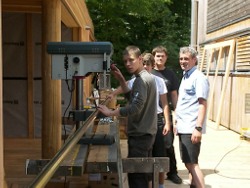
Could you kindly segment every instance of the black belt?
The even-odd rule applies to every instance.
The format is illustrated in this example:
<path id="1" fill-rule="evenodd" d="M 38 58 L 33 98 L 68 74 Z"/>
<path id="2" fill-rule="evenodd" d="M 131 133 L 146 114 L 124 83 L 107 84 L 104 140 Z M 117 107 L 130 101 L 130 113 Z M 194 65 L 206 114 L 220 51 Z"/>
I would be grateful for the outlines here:
<path id="1" fill-rule="evenodd" d="M 163 117 L 163 113 L 159 113 L 158 115 L 157 113 L 157 117 Z"/>

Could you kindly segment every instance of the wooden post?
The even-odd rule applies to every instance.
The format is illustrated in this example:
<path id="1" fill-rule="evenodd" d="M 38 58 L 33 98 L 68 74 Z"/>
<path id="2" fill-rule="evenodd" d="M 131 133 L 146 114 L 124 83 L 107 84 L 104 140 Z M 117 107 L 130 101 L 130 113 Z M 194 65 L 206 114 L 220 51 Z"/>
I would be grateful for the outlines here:
<path id="1" fill-rule="evenodd" d="M 214 94 L 215 87 L 218 75 L 220 64 L 222 55 L 223 49 L 224 48 L 220 47 L 219 55 L 218 57 L 217 64 L 216 68 L 213 82 L 210 88 L 209 97 L 210 104 L 208 104 L 208 107 L 207 114 L 210 115 L 211 111 L 213 105 L 211 103 L 213 102 Z"/>
<path id="2" fill-rule="evenodd" d="M 46 46 L 49 41 L 61 41 L 61 0 L 43 0 L 42 9 L 43 7 L 42 16 L 42 158 L 46 158 L 48 159 L 53 157 L 61 147 L 61 85 L 61 80 L 51 80 L 51 55 L 47 54 Z"/>
<path id="3" fill-rule="evenodd" d="M 33 48 L 32 29 L 32 14 L 26 14 L 26 31 L 27 29 L 26 35 L 26 39 L 27 47 L 26 51 L 27 61 L 27 85 L 28 89 L 27 93 L 28 93 L 27 99 L 28 113 L 28 136 L 29 138 L 33 138 L 35 137 L 34 130 L 34 102 L 33 104 L 34 98 L 34 91 L 33 72 Z"/>
<path id="4" fill-rule="evenodd" d="M 7 185 L 5 179 L 4 162 L 4 157 L 3 138 L 4 137 L 3 130 L 3 105 L 2 100 L 3 102 L 3 97 L 2 93 L 3 91 L 3 87 L 2 76 L 3 78 L 2 71 L 2 17 L 1 15 L 3 14 L 0 14 L 0 49 L 0 187 L 7 188 Z M 1 11 L 1 3 L 2 5 L 1 0 L 0 1 L 0 13 Z"/>
<path id="5" fill-rule="evenodd" d="M 223 47 L 220 47 L 219 54 L 218 58 L 217 63 L 216 69 L 213 82 L 210 88 L 209 99 L 210 103 L 208 105 L 208 108 L 207 113 L 209 118 L 211 111 L 212 107 L 214 107 L 211 103 L 213 103 L 214 99 L 213 100 L 214 94 L 214 92 L 217 78 L 218 74 L 221 61 L 222 54 L 223 50 Z M 207 75 L 209 75 L 209 73 L 208 71 Z M 209 68 L 208 70 L 209 72 Z"/>

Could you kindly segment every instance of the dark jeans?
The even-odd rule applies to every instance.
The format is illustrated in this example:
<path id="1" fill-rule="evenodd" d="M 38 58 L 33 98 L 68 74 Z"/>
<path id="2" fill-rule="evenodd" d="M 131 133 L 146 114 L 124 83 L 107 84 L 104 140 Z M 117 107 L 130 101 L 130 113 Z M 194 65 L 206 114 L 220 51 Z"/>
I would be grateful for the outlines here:
<path id="1" fill-rule="evenodd" d="M 165 125 L 164 120 L 165 122 L 164 117 L 162 113 L 160 113 L 159 115 L 158 113 L 157 124 L 158 128 L 155 140 L 153 147 L 152 156 L 155 157 L 164 157 L 168 156 L 166 155 L 166 151 L 165 147 L 166 149 L 164 138 L 165 136 L 162 134 L 164 125 Z"/>
<path id="2" fill-rule="evenodd" d="M 146 134 L 148 135 L 138 136 L 129 136 L 128 139 L 128 158 L 137 157 L 151 157 L 152 155 L 152 149 L 155 138 L 155 135 L 154 135 Z M 149 184 L 149 180 L 150 182 L 152 179 L 152 174 L 144 173 L 128 173 L 128 179 L 129 187 L 132 188 L 148 188 Z"/>
<path id="3" fill-rule="evenodd" d="M 173 126 L 171 126 L 171 131 L 169 131 L 167 135 L 164 137 L 166 146 L 166 149 L 167 157 L 169 157 L 170 165 L 170 170 L 167 174 L 167 176 L 170 176 L 174 174 L 177 174 L 177 170 L 176 161 L 175 152 L 173 144 L 174 140 L 174 135 L 175 137 L 173 130 Z"/>

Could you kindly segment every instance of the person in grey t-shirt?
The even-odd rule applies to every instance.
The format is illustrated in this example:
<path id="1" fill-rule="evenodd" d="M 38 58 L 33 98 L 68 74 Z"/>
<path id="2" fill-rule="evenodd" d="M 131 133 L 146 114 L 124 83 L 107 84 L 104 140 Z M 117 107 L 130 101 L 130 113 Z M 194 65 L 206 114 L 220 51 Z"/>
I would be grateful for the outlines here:
<path id="1" fill-rule="evenodd" d="M 136 78 L 132 87 L 131 90 L 128 87 L 125 79 L 119 69 L 115 66 L 111 66 L 112 73 L 119 82 L 122 89 L 128 99 L 129 103 L 127 106 L 118 108 L 114 110 L 109 109 L 103 105 L 99 105 L 98 108 L 100 112 L 107 116 L 128 116 L 128 125 L 127 129 L 128 141 L 128 157 L 151 157 L 153 144 L 155 140 L 155 136 L 157 131 L 157 100 L 156 102 L 157 93 L 155 81 L 152 75 L 145 70 L 143 64 L 140 49 L 135 46 L 128 46 L 123 53 L 123 61 L 126 68 L 129 73 L 133 74 Z M 128 176 L 129 188 L 149 188 L 149 183 L 152 179 L 152 174 L 140 173 L 129 173 Z"/>

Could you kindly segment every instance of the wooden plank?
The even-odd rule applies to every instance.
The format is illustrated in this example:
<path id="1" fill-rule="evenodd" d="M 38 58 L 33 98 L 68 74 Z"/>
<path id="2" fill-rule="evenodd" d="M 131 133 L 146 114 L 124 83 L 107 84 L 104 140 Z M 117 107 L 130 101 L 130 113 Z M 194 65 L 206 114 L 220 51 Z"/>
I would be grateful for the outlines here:
<path id="1" fill-rule="evenodd" d="M 230 68 L 232 63 L 233 63 L 233 58 L 235 47 L 235 40 L 231 40 L 228 42 L 230 42 L 229 44 L 230 48 L 227 62 L 226 64 L 225 77 L 223 81 L 222 89 L 221 94 L 218 110 L 218 113 L 216 118 L 216 122 L 217 128 L 219 128 L 221 115 L 222 111 L 222 106 L 224 101 L 225 95 L 226 90 L 229 76 L 230 72 Z"/>
<path id="2" fill-rule="evenodd" d="M 230 73 L 230 68 L 232 67 L 234 48 L 235 50 L 235 40 L 231 40 L 227 41 L 216 43 L 205 45 L 204 48 L 206 50 L 215 50 L 219 48 L 219 54 L 217 63 L 216 67 L 215 78 L 213 81 L 213 84 L 210 90 L 209 99 L 209 101 L 213 101 L 214 92 L 216 83 L 216 79 L 218 74 L 219 69 L 221 66 L 221 62 L 222 52 L 225 48 L 229 47 L 230 48 L 228 58 L 226 65 L 225 76 L 222 87 L 219 103 L 218 112 L 216 118 L 216 122 L 217 128 L 219 127 L 222 110 L 222 106 L 223 106 L 226 89 L 229 75 Z M 211 104 L 208 104 L 208 117 L 210 117 L 211 109 Z M 209 66 L 207 69 L 207 77 L 209 74 Z M 201 62 L 201 64 L 204 64 L 204 62 Z M 202 52 L 205 53 L 205 52 L 206 51 Z"/>
<path id="3" fill-rule="evenodd" d="M 74 147 L 66 157 L 60 165 L 60 166 L 55 173 L 55 176 L 66 176 L 64 175 L 71 176 L 82 176 L 84 169 L 85 162 L 87 158 L 88 152 L 88 145 L 86 144 L 78 144 L 74 146 Z M 30 158 L 26 160 L 26 174 L 31 175 L 36 175 L 40 173 L 41 171 L 49 161 L 49 159 L 37 159 L 35 160 L 31 158 Z M 90 134 L 93 130 L 93 123 L 88 129 L 85 134 Z M 74 132 L 70 133 L 73 134 L 73 133 Z"/>
<path id="4" fill-rule="evenodd" d="M 150 158 L 126 158 L 122 159 L 123 167 L 123 171 L 127 173 L 150 173 L 154 172 L 154 164 L 157 164 L 158 166 L 158 172 L 168 172 L 169 170 L 169 158 L 167 157 L 154 157 Z"/>
<path id="5" fill-rule="evenodd" d="M 211 101 L 215 100 L 213 99 L 214 95 L 215 87 L 217 79 L 219 68 L 220 62 L 221 64 L 222 50 L 223 52 L 222 48 L 222 46 L 219 51 L 219 54 L 216 68 L 215 72 L 215 76 L 214 77 L 212 86 L 210 87 L 209 98 L 210 104 L 209 102 L 207 111 L 208 117 L 210 116 L 212 107 Z M 209 75 L 209 72 L 206 74 Z"/>
<path id="6" fill-rule="evenodd" d="M 242 88 L 241 81 L 242 83 L 242 78 L 238 78 L 236 77 L 234 78 L 233 87 L 233 93 L 232 93 L 234 97 L 232 99 L 232 110 L 231 108 L 232 113 L 231 122 L 231 126 L 230 126 L 232 130 L 239 130 L 242 124 L 242 114 L 243 116 L 242 108 L 239 108 L 243 106 L 243 101 Z"/>
<path id="7" fill-rule="evenodd" d="M 239 42 L 238 47 L 239 49 L 244 48 L 249 48 L 250 46 L 249 42 L 250 43 L 250 41 L 248 42 L 243 44 L 240 44 Z"/>
<path id="8" fill-rule="evenodd" d="M 237 62 L 237 67 L 243 66 L 247 66 L 250 65 L 250 60 L 248 59 L 249 60 L 245 59 L 247 60 L 242 60 L 241 62 Z"/>
<path id="9" fill-rule="evenodd" d="M 212 51 L 212 52 L 210 56 L 209 60 L 207 64 L 206 71 L 207 71 L 207 75 L 206 76 L 208 77 L 211 63 L 214 56 L 214 52 L 215 52 L 213 48 Z"/>
<path id="10" fill-rule="evenodd" d="M 56 172 L 54 176 L 62 176 L 66 175 L 71 176 L 80 176 L 84 173 L 89 173 L 112 172 L 117 172 L 117 142 L 110 145 L 90 145 L 89 150 L 88 149 L 88 145 L 78 144 L 74 148 L 67 157 L 62 163 Z M 26 164 L 27 174 L 31 175 L 34 174 L 38 174 L 49 161 L 45 159 L 37 160 L 32 160 L 28 159 Z M 110 134 L 108 135 L 113 135 L 117 133 L 117 125 L 115 122 L 110 124 L 99 124 L 97 129 L 95 133 L 99 135 Z M 84 166 L 86 166 L 86 171 L 84 171 Z"/>
<path id="11" fill-rule="evenodd" d="M 237 57 L 237 61 L 240 60 L 241 60 L 244 59 L 242 60 L 247 59 L 249 62 L 250 60 L 250 54 L 247 54 L 247 51 L 245 56 L 245 54 L 238 55 Z M 250 50 L 249 49 L 249 51 L 250 51 Z M 248 53 L 249 53 L 249 52 L 248 51 Z"/>
<path id="12" fill-rule="evenodd" d="M 7 186 L 5 177 L 4 162 L 4 152 L 3 141 L 4 137 L 3 126 L 3 102 L 2 104 L 3 98 L 2 94 L 3 92 L 3 84 L 2 80 L 3 76 L 2 71 L 3 71 L 2 69 L 3 65 L 2 58 L 0 58 L 0 93 L 0 187 L 6 188 Z M 2 37 L 0 39 L 1 44 L 0 47 L 0 57 L 2 57 Z M 0 16 L 0 24 L 1 26 L 2 24 L 2 13 Z M 1 37 L 2 36 L 2 26 L 1 27 L 0 32 Z M 2 5 L 0 5 L 1 10 L 2 9 Z"/>
<path id="13" fill-rule="evenodd" d="M 250 66 L 237 66 L 236 70 L 239 71 L 249 71 L 250 70 Z"/>
<path id="14" fill-rule="evenodd" d="M 216 43 L 210 44 L 204 46 L 204 49 L 211 49 L 218 48 L 222 47 L 231 46 L 232 42 L 232 40 L 228 40 L 230 41 L 225 41 Z"/>
<path id="15" fill-rule="evenodd" d="M 250 39 L 250 36 L 244 36 L 246 37 L 241 37 L 236 40 L 239 42 L 243 41 L 243 42 Z"/>
<path id="16" fill-rule="evenodd" d="M 209 103 L 208 101 L 207 114 L 207 119 L 210 120 L 215 121 L 214 116 L 213 114 L 211 108 L 212 110 L 213 109 L 215 102 L 214 100 L 210 100 L 210 98 L 214 98 L 214 95 L 216 94 L 209 92 L 209 97 L 208 99 Z M 214 76 L 209 75 L 208 80 L 210 84 L 210 92 L 212 87 L 213 88 L 211 84 L 212 82 L 213 84 Z M 209 109 L 210 107 L 211 109 Z"/>
<path id="17" fill-rule="evenodd" d="M 84 162 L 86 159 L 88 151 L 88 147 L 87 145 L 83 145 L 77 144 L 72 150 L 62 163 L 55 173 L 54 176 L 82 176 L 82 175 L 84 171 Z M 26 161 L 26 174 L 29 175 L 36 175 L 40 173 L 41 171 L 50 160 L 48 159 L 42 159 L 38 160 L 28 159 Z"/>
<path id="18" fill-rule="evenodd" d="M 28 136 L 29 138 L 33 138 L 35 137 L 34 118 L 34 102 L 33 104 L 34 98 L 34 91 L 33 72 L 34 68 L 33 61 L 33 48 L 32 21 L 32 14 L 26 14 L 26 27 L 27 33 L 26 33 L 27 51 L 26 49 L 27 64 L 26 69 L 27 67 L 27 95 L 28 119 Z"/>
<path id="19" fill-rule="evenodd" d="M 27 182 L 29 182 L 35 177 L 33 176 L 27 176 L 25 172 L 25 160 L 28 158 L 41 158 L 41 139 L 23 139 L 25 138 L 20 139 L 6 138 L 4 140 L 4 154 L 5 158 L 4 163 L 6 175 L 6 180 L 9 185 L 18 182 L 22 182 L 27 185 Z M 26 187 L 28 186 L 24 186 L 22 187 Z M 20 185 L 19 183 L 17 184 Z"/>
<path id="20" fill-rule="evenodd" d="M 117 172 L 117 158 L 118 154 L 117 145 L 117 141 L 111 145 L 104 145 L 106 146 L 100 145 L 91 145 L 89 149 L 89 153 L 87 162 L 86 163 L 86 173 L 96 173 L 113 172 Z M 116 122 L 112 122 L 114 123 L 107 123 L 103 124 L 99 123 L 97 126 L 95 134 L 106 134 L 116 136 L 118 129 Z"/>
<path id="21" fill-rule="evenodd" d="M 223 103 L 222 110 L 223 108 L 221 116 L 220 125 L 223 125 L 225 127 L 230 128 L 230 124 L 231 110 L 230 111 L 232 104 L 231 106 L 232 96 L 232 78 L 234 78 L 230 76 L 228 80 L 227 89 L 226 87 L 225 97 Z M 223 75 L 222 78 L 224 78 Z"/>

